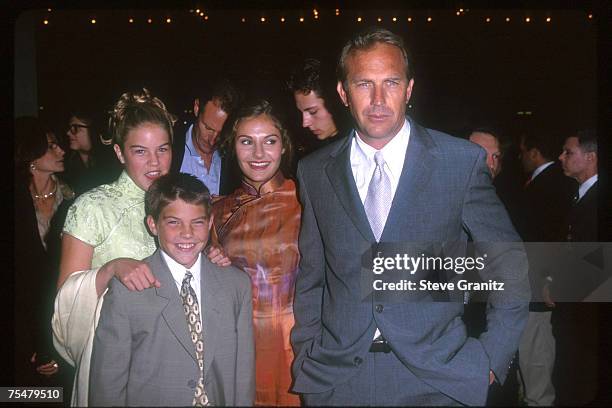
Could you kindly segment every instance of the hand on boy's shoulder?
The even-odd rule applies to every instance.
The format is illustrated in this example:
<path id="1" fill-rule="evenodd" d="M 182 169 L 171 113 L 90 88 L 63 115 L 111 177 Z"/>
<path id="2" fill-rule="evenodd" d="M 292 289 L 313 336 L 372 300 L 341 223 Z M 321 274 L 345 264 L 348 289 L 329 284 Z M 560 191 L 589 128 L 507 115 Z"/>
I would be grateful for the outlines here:
<path id="1" fill-rule="evenodd" d="M 109 297 L 110 295 L 115 296 L 138 296 L 142 295 L 148 291 L 146 289 L 138 290 L 132 290 L 125 286 L 122 282 L 119 277 L 113 277 L 109 283 L 108 287 L 108 291 L 104 297 Z M 155 288 L 153 287 L 147 288 L 148 289 Z"/>

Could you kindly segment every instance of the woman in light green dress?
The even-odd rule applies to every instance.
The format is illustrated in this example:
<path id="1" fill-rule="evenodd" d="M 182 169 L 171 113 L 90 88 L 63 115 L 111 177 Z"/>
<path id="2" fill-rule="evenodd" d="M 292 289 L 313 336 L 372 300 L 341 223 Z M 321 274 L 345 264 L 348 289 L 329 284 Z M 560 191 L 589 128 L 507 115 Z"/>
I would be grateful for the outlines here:
<path id="1" fill-rule="evenodd" d="M 72 405 L 85 406 L 88 398 L 89 366 L 93 336 L 105 290 L 111 278 L 116 275 L 128 288 L 140 290 L 159 283 L 144 264 L 138 261 L 152 254 L 156 248 L 154 239 L 148 232 L 145 225 L 144 198 L 145 192 L 154 180 L 169 171 L 171 162 L 172 118 L 161 101 L 144 90 L 142 94 L 124 93 L 115 105 L 111 120 L 115 153 L 125 169 L 114 183 L 99 186 L 81 195 L 69 209 L 63 231 L 60 275 L 53 319 L 54 343 L 61 355 L 76 367 Z"/>

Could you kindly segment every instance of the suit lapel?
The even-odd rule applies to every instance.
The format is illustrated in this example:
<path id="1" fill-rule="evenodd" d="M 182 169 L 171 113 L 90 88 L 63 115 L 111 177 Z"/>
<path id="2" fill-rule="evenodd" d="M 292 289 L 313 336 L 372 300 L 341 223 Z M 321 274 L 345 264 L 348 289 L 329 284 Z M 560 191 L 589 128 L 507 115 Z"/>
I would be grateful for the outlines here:
<path id="1" fill-rule="evenodd" d="M 375 242 L 375 238 L 371 230 L 363 205 L 361 201 L 351 169 L 350 158 L 350 152 L 352 141 L 352 131 L 349 135 L 339 149 L 331 155 L 332 159 L 326 168 L 327 175 L 334 189 L 334 191 L 345 211 L 352 221 L 355 226 L 366 240 L 371 242 Z"/>
<path id="2" fill-rule="evenodd" d="M 196 361 L 195 347 L 191 339 L 181 299 L 177 288 L 170 271 L 162 257 L 161 252 L 158 250 L 151 260 L 152 269 L 156 272 L 160 281 L 161 287 L 156 289 L 157 294 L 166 305 L 162 312 L 163 317 L 172 332 L 178 341 L 189 355 Z"/>
<path id="3" fill-rule="evenodd" d="M 215 301 L 223 289 L 214 272 L 215 267 L 204 254 L 202 254 L 201 265 L 201 292 L 200 296 L 203 330 L 204 352 L 204 375 L 205 377 L 211 365 L 216 347 L 219 341 L 223 341 L 223 339 L 218 339 L 217 334 L 219 332 L 220 318 L 220 313 Z"/>
<path id="4" fill-rule="evenodd" d="M 401 230 L 406 223 L 410 224 L 417 214 L 411 214 L 410 208 L 414 208 L 419 195 L 429 183 L 435 159 L 433 152 L 435 144 L 425 129 L 408 118 L 411 127 L 409 140 L 402 171 L 385 226 L 380 241 L 398 241 L 406 232 Z"/>
<path id="5" fill-rule="evenodd" d="M 401 235 L 401 227 L 406 224 L 406 218 L 417 199 L 418 195 L 427 185 L 431 177 L 435 157 L 433 153 L 435 149 L 435 143 L 425 129 L 408 118 L 411 128 L 411 132 L 402 171 L 386 223 L 380 241 L 397 241 Z M 370 226 L 353 177 L 350 162 L 350 152 L 352 141 L 352 131 L 344 144 L 332 155 L 332 161 L 327 165 L 326 172 L 329 179 L 342 206 L 364 238 L 371 242 L 376 242 Z"/>

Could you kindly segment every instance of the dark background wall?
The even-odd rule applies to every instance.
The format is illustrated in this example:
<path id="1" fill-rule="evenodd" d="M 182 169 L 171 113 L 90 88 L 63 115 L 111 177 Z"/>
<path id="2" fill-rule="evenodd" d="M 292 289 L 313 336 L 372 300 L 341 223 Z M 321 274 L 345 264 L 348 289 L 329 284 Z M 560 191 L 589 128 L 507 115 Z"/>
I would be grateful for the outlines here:
<path id="1" fill-rule="evenodd" d="M 533 121 L 565 124 L 570 129 L 594 124 L 597 116 L 597 73 L 596 18 L 588 18 L 589 8 L 517 9 L 467 9 L 457 16 L 458 7 L 432 9 L 400 7 L 360 8 L 348 6 L 339 8 L 339 15 L 335 16 L 335 7 L 266 8 L 262 5 L 239 8 L 202 8 L 209 20 L 196 14 L 196 2 L 190 7 L 168 9 L 60 9 L 27 11 L 26 16 L 34 22 L 38 102 L 47 116 L 65 119 L 65 111 L 73 104 L 96 104 L 107 110 L 123 91 L 145 86 L 162 98 L 173 112 L 187 118 L 198 83 L 220 74 L 235 79 L 251 92 L 271 97 L 286 105 L 289 118 L 297 130 L 298 119 L 290 97 L 282 87 L 292 64 L 305 56 L 315 56 L 333 65 L 345 40 L 358 29 L 375 24 L 389 28 L 402 36 L 412 50 L 416 72 L 415 87 L 409 112 L 425 125 L 458 134 L 480 121 L 496 122 L 511 133 Z M 314 18 L 313 8 L 317 8 L 319 19 Z"/>

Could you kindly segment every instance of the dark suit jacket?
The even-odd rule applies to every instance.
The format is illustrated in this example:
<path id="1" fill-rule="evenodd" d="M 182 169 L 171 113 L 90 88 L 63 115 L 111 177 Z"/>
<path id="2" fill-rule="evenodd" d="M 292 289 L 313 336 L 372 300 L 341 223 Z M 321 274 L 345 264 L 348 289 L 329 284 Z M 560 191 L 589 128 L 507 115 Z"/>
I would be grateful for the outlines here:
<path id="1" fill-rule="evenodd" d="M 221 169 L 220 180 L 219 195 L 227 195 L 231 193 L 240 186 L 241 180 L 241 172 L 235 159 L 229 156 L 229 155 L 221 155 Z M 173 143 L 173 154 L 171 166 L 171 172 L 178 173 L 181 167 L 185 153 L 185 149 L 186 133 L 189 127 L 181 126 L 177 126 L 174 130 Z"/>
<path id="2" fill-rule="evenodd" d="M 555 162 L 544 170 L 530 183 L 524 189 L 521 201 L 520 213 L 516 221 L 517 230 L 525 242 L 565 242 L 565 225 L 573 198 L 577 192 L 578 185 L 575 180 L 565 175 L 559 163 Z"/>
<path id="3" fill-rule="evenodd" d="M 585 194 L 579 201 L 572 205 L 569 214 L 566 230 L 566 237 L 568 241 L 579 242 L 594 242 L 598 241 L 598 182 L 596 182 Z"/>
<path id="4" fill-rule="evenodd" d="M 94 340 L 91 361 L 89 400 L 91 406 L 191 406 L 199 373 L 194 344 L 191 339 L 178 288 L 159 250 L 144 260 L 159 279 L 162 287 L 130 292 L 118 279 L 113 279 L 105 296 Z M 209 400 L 216 406 L 251 406 L 254 399 L 254 344 L 252 326 L 252 302 L 250 277 L 234 267 L 218 267 L 202 256 L 200 301 L 204 343 L 204 384 Z"/>
<path id="5" fill-rule="evenodd" d="M 350 166 L 351 136 L 347 135 L 303 159 L 297 167 L 303 213 L 299 244 L 301 254 L 294 305 L 295 324 L 291 337 L 296 356 L 293 366 L 295 392 L 304 394 L 325 392 L 346 381 L 358 371 L 367 354 L 377 326 L 403 364 L 423 381 L 448 396 L 467 405 L 485 405 L 490 368 L 502 383 L 516 349 L 528 314 L 529 288 L 525 255 L 520 240 L 495 192 L 485 162 L 486 152 L 475 144 L 419 126 L 410 118 L 411 132 L 403 169 L 380 242 L 466 242 L 468 234 L 477 242 L 515 242 L 509 250 L 501 251 L 489 245 L 489 259 L 495 259 L 484 278 L 506 283 L 506 291 L 493 293 L 489 298 L 488 330 L 477 339 L 468 337 L 462 320 L 463 306 L 461 302 L 436 302 L 385 301 L 382 294 L 375 292 L 364 301 L 361 284 L 362 256 L 376 243 L 359 196 Z"/>
<path id="6" fill-rule="evenodd" d="M 525 242 L 564 242 L 566 233 L 566 222 L 573 198 L 577 192 L 577 184 L 575 180 L 565 175 L 559 163 L 555 162 L 544 170 L 524 188 L 521 196 L 519 212 L 515 218 L 515 227 Z M 530 276 L 534 298 L 533 300 L 540 300 L 541 289 L 545 281 L 543 275 L 550 275 L 553 271 L 544 272 L 531 270 Z M 542 302 L 531 302 L 530 311 L 550 311 L 551 309 Z"/>

